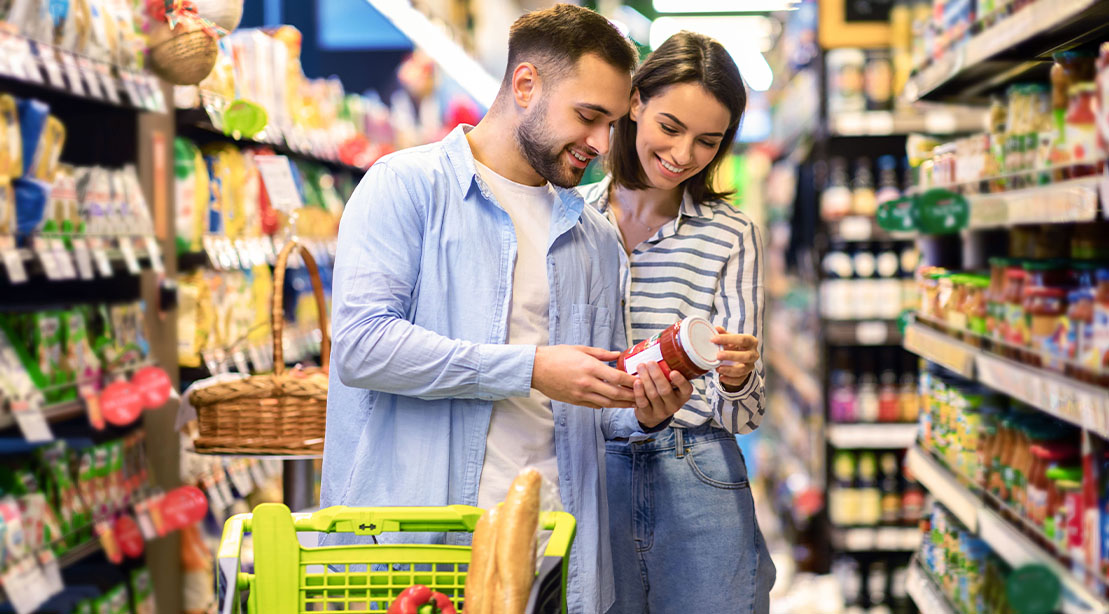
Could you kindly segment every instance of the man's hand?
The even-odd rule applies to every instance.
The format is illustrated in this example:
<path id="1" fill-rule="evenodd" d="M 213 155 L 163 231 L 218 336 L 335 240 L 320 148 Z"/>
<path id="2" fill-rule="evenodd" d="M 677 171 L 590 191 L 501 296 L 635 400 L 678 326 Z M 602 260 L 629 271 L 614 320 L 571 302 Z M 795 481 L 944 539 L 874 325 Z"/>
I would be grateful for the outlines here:
<path id="1" fill-rule="evenodd" d="M 693 385 L 678 371 L 671 372 L 668 380 L 656 362 L 646 362 L 639 365 L 633 389 L 635 396 L 635 412 L 638 421 L 648 428 L 652 428 L 674 415 L 690 398 L 693 392 Z"/>
<path id="2" fill-rule="evenodd" d="M 555 345 L 537 347 L 533 368 L 532 387 L 545 395 L 550 399 L 595 409 L 617 407 L 632 407 L 635 399 L 632 389 L 636 379 L 631 375 L 603 363 L 617 359 L 620 353 L 584 346 Z"/>
<path id="3" fill-rule="evenodd" d="M 722 350 L 716 357 L 724 363 L 716 369 L 722 385 L 737 390 L 746 383 L 747 378 L 754 369 L 755 363 L 759 358 L 757 337 L 749 335 L 728 333 L 723 327 L 716 327 L 717 334 L 711 341 L 721 346 Z"/>

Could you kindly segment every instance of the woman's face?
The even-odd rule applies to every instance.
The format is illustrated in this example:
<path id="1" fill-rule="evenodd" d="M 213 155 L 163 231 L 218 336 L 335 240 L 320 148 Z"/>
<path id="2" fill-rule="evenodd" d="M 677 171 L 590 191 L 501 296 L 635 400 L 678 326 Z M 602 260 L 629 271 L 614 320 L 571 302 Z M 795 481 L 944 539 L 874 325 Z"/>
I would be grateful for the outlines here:
<path id="1" fill-rule="evenodd" d="M 657 189 L 673 189 L 705 168 L 715 156 L 730 122 L 729 110 L 699 83 L 681 83 L 666 88 L 645 102 L 641 101 L 638 90 L 633 93 L 630 118 L 637 123 L 636 151 L 649 185 Z"/>

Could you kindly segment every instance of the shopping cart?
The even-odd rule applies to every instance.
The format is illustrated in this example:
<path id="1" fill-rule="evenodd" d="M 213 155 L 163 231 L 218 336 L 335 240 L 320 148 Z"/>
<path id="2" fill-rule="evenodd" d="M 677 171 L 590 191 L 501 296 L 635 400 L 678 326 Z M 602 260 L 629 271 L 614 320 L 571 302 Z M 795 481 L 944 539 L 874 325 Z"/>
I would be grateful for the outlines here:
<path id="1" fill-rule="evenodd" d="M 330 507 L 313 513 L 292 513 L 282 504 L 261 504 L 250 514 L 235 515 L 226 522 L 217 558 L 216 587 L 220 614 L 238 614 L 243 606 L 242 593 L 247 590 L 246 609 L 249 614 L 295 614 L 330 611 L 384 614 L 397 595 L 411 585 L 422 584 L 448 596 L 461 612 L 470 546 L 408 544 L 370 544 L 303 548 L 295 532 L 340 532 L 372 537 L 389 532 L 472 532 L 484 510 L 468 506 L 371 508 Z M 553 532 L 542 557 L 526 610 L 527 614 L 556 614 L 565 612 L 565 590 L 569 553 L 576 529 L 575 517 L 565 512 L 545 512 L 540 515 L 541 528 Z M 252 534 L 254 573 L 241 572 L 240 555 L 244 534 Z"/>

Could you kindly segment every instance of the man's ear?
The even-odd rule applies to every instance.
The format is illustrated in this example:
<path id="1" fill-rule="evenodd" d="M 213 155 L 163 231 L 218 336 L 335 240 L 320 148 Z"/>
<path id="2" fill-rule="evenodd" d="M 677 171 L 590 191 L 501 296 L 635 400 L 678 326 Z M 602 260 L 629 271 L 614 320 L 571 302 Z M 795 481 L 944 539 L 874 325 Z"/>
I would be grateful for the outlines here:
<path id="1" fill-rule="evenodd" d="M 529 62 L 521 62 L 513 71 L 511 83 L 513 98 L 517 106 L 524 109 L 528 108 L 535 99 L 539 85 L 539 76 L 538 71 L 535 65 Z"/>
<path id="2" fill-rule="evenodd" d="M 632 93 L 629 112 L 629 119 L 633 122 L 637 122 L 643 105 L 640 94 L 639 89 L 634 89 Z"/>

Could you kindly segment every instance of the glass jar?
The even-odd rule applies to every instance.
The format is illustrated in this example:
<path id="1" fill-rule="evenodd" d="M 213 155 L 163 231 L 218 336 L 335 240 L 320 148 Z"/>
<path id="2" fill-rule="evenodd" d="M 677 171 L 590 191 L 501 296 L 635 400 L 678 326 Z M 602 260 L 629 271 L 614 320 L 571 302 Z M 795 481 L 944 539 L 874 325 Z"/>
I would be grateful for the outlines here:
<path id="1" fill-rule="evenodd" d="M 1064 363 L 1057 359 L 1065 345 L 1066 334 L 1065 330 L 1066 292 L 1063 288 L 1055 287 L 1027 286 L 1024 290 L 1024 310 L 1028 325 L 1028 345 L 1030 350 L 1025 357 L 1029 363 L 1039 366 L 1045 366 L 1062 372 Z"/>
<path id="2" fill-rule="evenodd" d="M 1073 84 L 1068 91 L 1069 102 L 1065 119 L 1065 147 L 1072 165 L 1069 173 L 1069 177 L 1079 177 L 1092 175 L 1098 172 L 1100 154 L 1098 143 L 1095 108 L 1096 86 L 1092 81 Z"/>
<path id="3" fill-rule="evenodd" d="M 1019 266 L 1009 266 L 1007 270 L 1003 297 L 1005 302 L 1005 319 L 1002 332 L 1005 344 L 1002 349 L 1002 355 L 1012 359 L 1018 360 L 1022 359 L 1023 349 L 1026 345 L 1027 329 L 1023 307 L 1023 290 L 1027 277 L 1025 270 Z"/>
<path id="4" fill-rule="evenodd" d="M 967 328 L 971 334 L 969 339 L 973 346 L 981 345 L 981 338 L 987 336 L 987 326 L 989 310 L 986 296 L 990 285 L 990 278 L 984 275 L 967 275 L 967 294 L 964 304 L 964 309 L 967 319 Z"/>
<path id="5" fill-rule="evenodd" d="M 1006 270 L 1015 263 L 1014 259 L 1005 257 L 994 257 L 989 259 L 990 273 L 988 287 L 986 291 L 987 311 L 986 327 L 988 336 L 994 339 L 1001 339 L 1002 323 L 1005 319 L 1004 312 L 1004 294 Z"/>
<path id="6" fill-rule="evenodd" d="M 944 306 L 944 320 L 950 328 L 959 333 L 964 332 L 967 328 L 967 315 L 965 309 L 965 305 L 968 289 L 966 274 L 954 274 L 947 278 L 946 283 L 950 285 L 950 294 Z M 941 296 L 944 292 L 945 281 L 941 280 Z"/>
<path id="7" fill-rule="evenodd" d="M 1062 358 L 1066 361 L 1065 372 L 1070 376 L 1081 381 L 1092 382 L 1095 363 L 1091 358 L 1093 354 L 1093 330 L 1095 291 L 1091 288 L 1082 288 L 1069 292 L 1067 298 L 1066 331 L 1067 335 L 1065 345 L 1062 349 Z"/>

